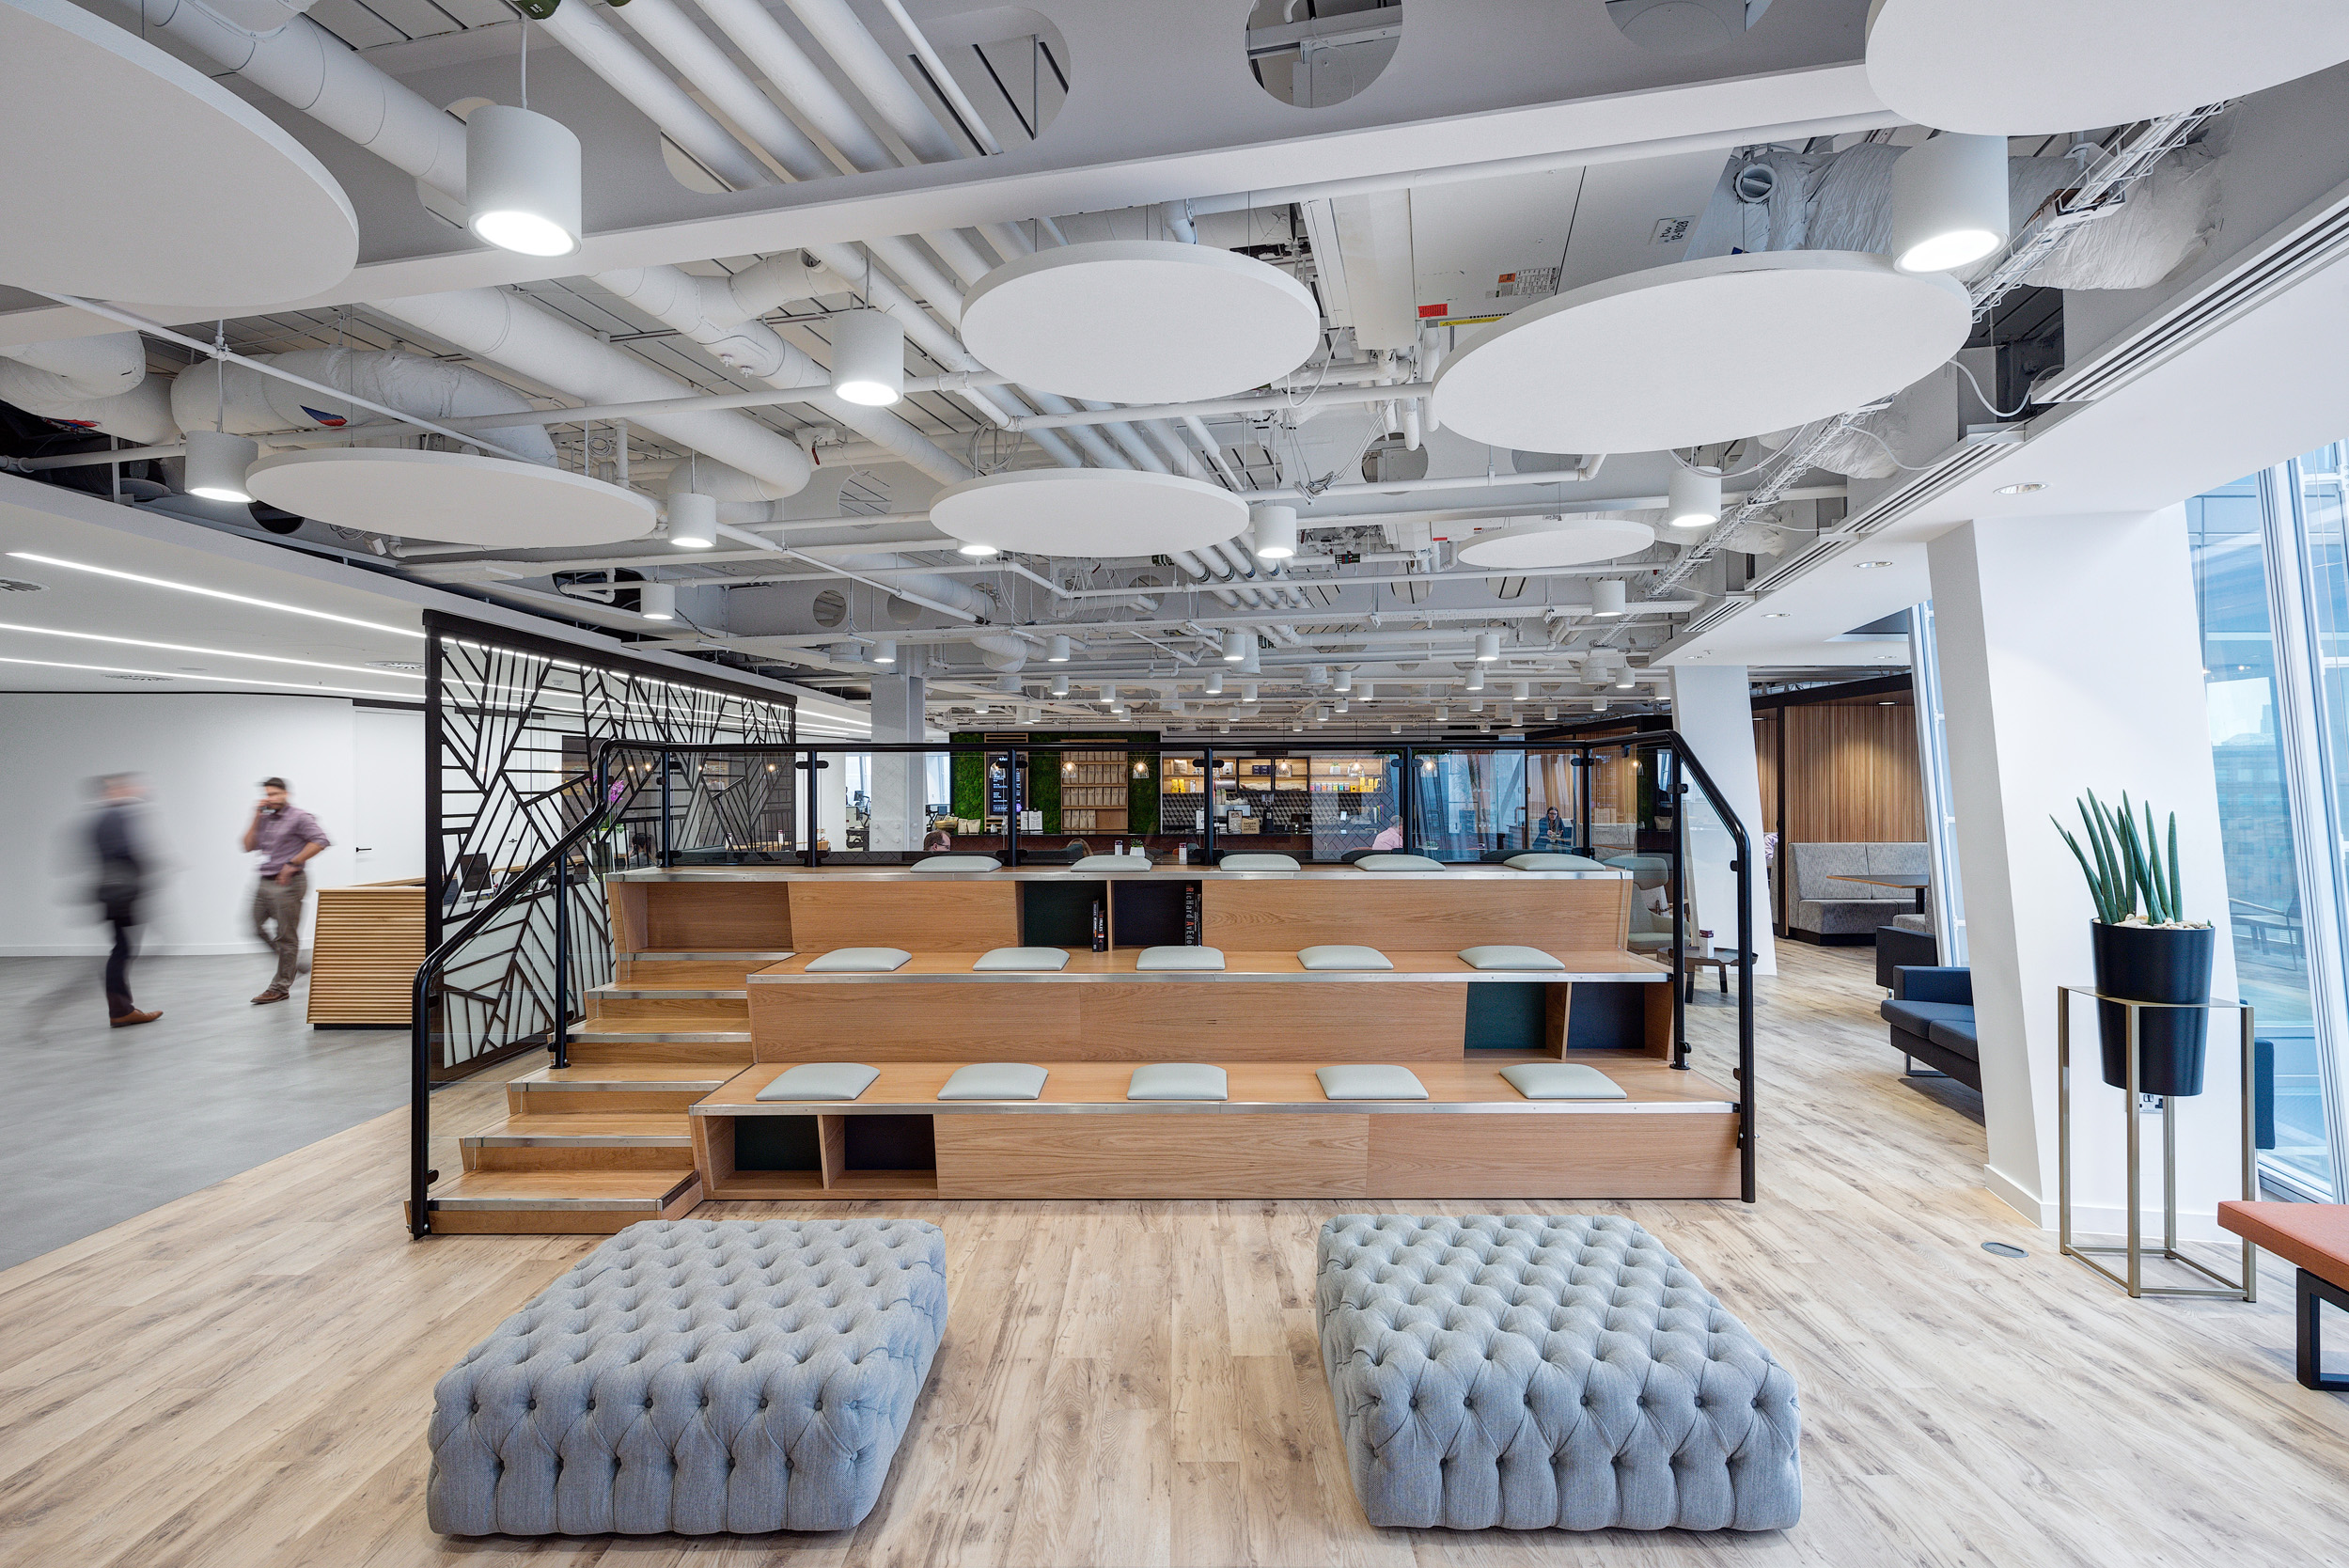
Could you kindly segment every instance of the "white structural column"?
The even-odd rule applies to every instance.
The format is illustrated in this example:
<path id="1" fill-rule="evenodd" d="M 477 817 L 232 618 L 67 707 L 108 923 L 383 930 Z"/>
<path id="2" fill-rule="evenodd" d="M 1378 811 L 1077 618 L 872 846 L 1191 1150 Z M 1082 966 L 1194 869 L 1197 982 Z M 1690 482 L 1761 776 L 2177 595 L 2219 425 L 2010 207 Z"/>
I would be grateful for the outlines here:
<path id="1" fill-rule="evenodd" d="M 875 753 L 869 846 L 875 851 L 918 849 L 926 827 L 926 782 L 923 755 L 911 753 Z M 925 681 L 920 674 L 876 675 L 871 683 L 871 739 L 876 743 L 920 743 L 925 737 Z M 900 654 L 909 662 L 919 655 L 910 647 Z"/>
<path id="2" fill-rule="evenodd" d="M 1756 974 L 1777 974 L 1762 839 L 1769 826 L 1762 820 L 1748 676 L 1746 666 L 1674 666 L 1671 690 L 1673 724 L 1748 835 L 1751 847 L 1752 946 Z M 1684 814 L 1696 917 L 1700 924 L 1715 932 L 1717 942 L 1728 947 L 1737 902 L 1733 843 L 1710 812 L 1698 805 Z M 1691 799 L 1702 798 L 1691 781 Z"/>
<path id="3" fill-rule="evenodd" d="M 2074 516 L 1964 524 L 1931 542 L 1929 555 L 1988 1134 L 1988 1186 L 2044 1228 L 2056 1225 L 2058 1195 L 2057 985 L 2091 983 L 2091 903 L 2082 873 L 2049 819 L 2077 823 L 2074 801 L 2087 788 L 2117 805 L 2121 793 L 2177 818 L 2184 901 L 2187 916 L 2217 925 L 2213 996 L 2236 996 L 2228 902 L 2184 510 L 2174 508 L 2149 514 Z M 2187 1237 L 2214 1236 L 2216 1200 L 2240 1195 L 2238 1019 L 2232 1012 L 2214 1013 L 2204 1094 L 2179 1103 L 2180 1203 Z M 2072 1023 L 2075 1226 L 2116 1234 L 2125 1219 L 2123 1093 L 2103 1085 L 2093 1004 L 2079 1003 Z M 2160 1119 L 2143 1119 L 2148 1226 L 2158 1247 Z"/>

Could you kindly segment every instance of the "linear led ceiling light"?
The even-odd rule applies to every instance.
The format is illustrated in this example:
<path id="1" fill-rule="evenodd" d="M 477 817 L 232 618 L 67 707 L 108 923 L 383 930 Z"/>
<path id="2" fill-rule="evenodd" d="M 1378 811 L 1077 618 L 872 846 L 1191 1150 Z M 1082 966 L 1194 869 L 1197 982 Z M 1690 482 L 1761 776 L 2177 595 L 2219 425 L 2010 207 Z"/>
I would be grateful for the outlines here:
<path id="1" fill-rule="evenodd" d="M 1710 526 L 1718 521 L 1722 509 L 1722 478 L 1718 473 L 1675 466 L 1668 477 L 1666 525 L 1676 529 L 1690 530 Z"/>
<path id="2" fill-rule="evenodd" d="M 393 626 L 215 589 L 27 552 L 11 551 L 10 557 L 186 592 L 225 601 L 351 625 L 380 632 L 422 639 L 426 635 L 419 629 Z"/>
<path id="3" fill-rule="evenodd" d="M 1618 618 L 1626 614 L 1626 585 L 1624 580 L 1601 578 L 1592 583 L 1592 614 L 1594 618 Z"/>
<path id="4" fill-rule="evenodd" d="M 246 472 L 258 456 L 258 444 L 250 438 L 223 431 L 197 429 L 185 431 L 185 491 L 207 500 L 249 504 L 253 498 L 246 487 Z"/>
<path id="5" fill-rule="evenodd" d="M 1890 186 L 1892 237 L 1889 252 L 1898 270 L 1912 274 L 1953 271 L 1980 260 L 2006 243 L 2010 229 L 2008 145 L 2006 136 L 1943 133 L 1907 150 L 1893 165 Z"/>
<path id="6" fill-rule="evenodd" d="M 639 588 L 639 615 L 646 619 L 666 621 L 676 619 L 676 588 L 674 584 L 658 582 L 646 582 Z"/>
<path id="7" fill-rule="evenodd" d="M 319 661 L 159 642 L 70 630 L 0 622 L 0 631 L 55 636 L 200 655 L 266 662 L 305 668 L 337 670 L 368 676 L 425 680 L 423 673 L 336 664 Z"/>
<path id="8" fill-rule="evenodd" d="M 902 324 L 893 317 L 877 309 L 844 312 L 832 319 L 832 391 L 842 400 L 864 406 L 884 407 L 901 401 L 904 384 L 905 335 Z"/>
<path id="9" fill-rule="evenodd" d="M 1072 640 L 1067 635 L 1053 635 L 1047 638 L 1046 663 L 1061 664 L 1069 662 L 1072 654 Z"/>
<path id="10" fill-rule="evenodd" d="M 339 687 L 256 677 L 202 675 L 189 672 L 164 672 L 121 666 L 102 666 L 66 662 L 8 657 L 0 657 L 0 664 L 83 671 L 151 680 L 234 685 L 266 685 L 305 692 L 324 692 L 415 701 L 418 694 L 414 692 Z"/>
<path id="11" fill-rule="evenodd" d="M 1496 632 L 1478 632 L 1475 640 L 1475 660 L 1479 663 L 1491 663 L 1499 659 L 1499 635 Z M 1473 673 L 1478 677 L 1476 685 L 1470 689 L 1481 689 L 1481 671 Z"/>
<path id="12" fill-rule="evenodd" d="M 1239 664 L 1246 659 L 1253 635 L 1239 629 L 1230 629 L 1223 633 L 1221 653 L 1222 661 L 1231 664 Z"/>
<path id="13" fill-rule="evenodd" d="M 1255 539 L 1254 553 L 1259 559 L 1280 560 L 1293 558 L 1297 553 L 1297 514 L 1294 506 L 1265 504 L 1250 508 L 1250 520 Z"/>
<path id="14" fill-rule="evenodd" d="M 582 228 L 582 159 L 579 139 L 559 121 L 522 107 L 490 104 L 476 109 L 465 118 L 467 228 L 487 244 L 537 258 L 564 256 L 579 249 Z"/>
<path id="15" fill-rule="evenodd" d="M 715 496 L 688 491 L 673 493 L 667 500 L 668 541 L 674 548 L 705 549 L 713 547 L 716 541 L 717 504 Z"/>

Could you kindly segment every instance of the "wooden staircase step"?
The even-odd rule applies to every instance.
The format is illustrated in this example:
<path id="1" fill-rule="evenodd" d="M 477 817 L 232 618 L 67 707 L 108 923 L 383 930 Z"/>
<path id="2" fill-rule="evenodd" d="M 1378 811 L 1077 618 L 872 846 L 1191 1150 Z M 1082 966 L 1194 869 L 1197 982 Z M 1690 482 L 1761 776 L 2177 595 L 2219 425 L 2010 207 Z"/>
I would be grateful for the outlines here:
<path id="1" fill-rule="evenodd" d="M 590 988 L 586 994 L 588 998 L 599 1000 L 670 1001 L 722 1000 L 747 1001 L 747 986 L 713 987 L 701 982 L 669 984 L 640 979 Z"/>
<path id="2" fill-rule="evenodd" d="M 617 1043 L 749 1044 L 751 1037 L 746 1015 L 696 1013 L 641 1020 L 620 1019 L 614 1020 L 589 1019 L 571 1031 L 572 1042 Z"/>
<path id="3" fill-rule="evenodd" d="M 641 1220 L 681 1217 L 701 1201 L 699 1178 L 690 1168 L 634 1171 L 542 1171 L 473 1170 L 439 1184 L 432 1192 L 431 1229 L 441 1233 L 612 1233 Z"/>
<path id="4" fill-rule="evenodd" d="M 745 976 L 793 956 L 791 950 L 769 951 L 617 954 L 615 979 L 621 984 L 656 983 L 738 985 Z"/>
<path id="5" fill-rule="evenodd" d="M 577 1064 L 568 1068 L 542 1067 L 507 1082 L 509 1113 L 602 1116 L 645 1112 L 681 1111 L 740 1073 L 743 1065 L 733 1062 L 655 1062 Z"/>
<path id="6" fill-rule="evenodd" d="M 460 1138 L 465 1170 L 573 1170 L 586 1171 L 681 1169 L 693 1165 L 688 1117 L 675 1112 L 642 1112 L 623 1115 L 569 1114 L 512 1115 L 500 1126 Z"/>
<path id="7" fill-rule="evenodd" d="M 627 1028 L 670 1028 L 681 1024 L 693 1025 L 723 1022 L 737 1029 L 748 1027 L 747 989 L 609 986 L 591 989 L 586 998 L 588 1016 L 583 1027 L 590 1029 Z"/>
<path id="8" fill-rule="evenodd" d="M 732 1043 L 694 1041 L 666 1043 L 650 1042 L 634 1036 L 612 1040 L 579 1040 L 575 1035 L 568 1052 L 568 1059 L 575 1067 L 632 1064 L 704 1065 L 723 1060 L 731 1064 L 735 1072 L 751 1065 L 754 1051 L 747 1039 Z"/>

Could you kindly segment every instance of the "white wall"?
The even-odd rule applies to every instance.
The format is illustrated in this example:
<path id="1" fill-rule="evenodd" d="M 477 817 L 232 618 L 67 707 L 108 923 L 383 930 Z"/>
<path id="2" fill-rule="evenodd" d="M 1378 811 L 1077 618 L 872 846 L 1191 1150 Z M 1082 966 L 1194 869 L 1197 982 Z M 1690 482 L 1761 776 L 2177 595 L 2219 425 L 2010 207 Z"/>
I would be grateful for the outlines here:
<path id="1" fill-rule="evenodd" d="M 282 776 L 334 842 L 309 868 L 313 889 L 417 873 L 421 869 L 421 714 L 355 709 L 341 699 L 230 694 L 0 694 L 0 727 L 8 764 L 0 771 L 0 819 L 10 825 L 16 873 L 0 906 L 0 956 L 102 954 L 111 940 L 87 895 L 92 877 L 86 844 L 90 777 L 114 771 L 142 774 L 151 794 L 143 824 L 144 843 L 159 869 L 150 886 L 142 951 L 151 954 L 260 953 L 249 919 L 258 858 L 239 847 L 264 776 Z M 380 852 L 362 859 L 353 851 L 362 843 Z"/>
<path id="2" fill-rule="evenodd" d="M 1712 667 L 1674 666 L 1671 685 L 1673 724 L 1747 833 L 1750 848 L 1751 939 L 1757 974 L 1777 974 L 1763 839 L 1769 825 L 1762 821 L 1748 671 L 1744 666 Z M 1684 814 L 1695 905 L 1700 925 L 1715 931 L 1717 943 L 1734 952 L 1730 932 L 1737 917 L 1734 845 L 1725 828 L 1717 827 L 1701 792 L 1691 780 L 1690 796 L 1700 805 Z"/>
<path id="3" fill-rule="evenodd" d="M 2122 792 L 2177 818 L 2186 914 L 2217 925 L 2213 996 L 2236 996 L 2224 868 L 2184 508 L 2152 513 L 1972 522 L 1932 541 L 1930 555 L 1952 789 L 1981 1051 L 1991 1190 L 2044 1228 L 2054 1226 L 2057 1201 L 2057 984 L 2091 984 L 2091 904 L 2083 875 L 2049 818 L 2076 822 L 2073 801 L 2090 787 L 2116 805 Z M 2190 1235 L 2215 1235 L 2215 1200 L 2241 1195 L 2239 1066 L 2233 1012 L 2214 1012 L 2204 1094 L 2180 1103 L 2180 1205 Z M 2113 1233 L 2124 1216 L 2123 1092 L 2102 1084 L 2093 1005 L 2081 1003 L 2073 1017 L 2075 1199 L 2082 1229 Z M 2158 1214 L 2158 1122 L 2149 1120 L 2146 1202 Z"/>

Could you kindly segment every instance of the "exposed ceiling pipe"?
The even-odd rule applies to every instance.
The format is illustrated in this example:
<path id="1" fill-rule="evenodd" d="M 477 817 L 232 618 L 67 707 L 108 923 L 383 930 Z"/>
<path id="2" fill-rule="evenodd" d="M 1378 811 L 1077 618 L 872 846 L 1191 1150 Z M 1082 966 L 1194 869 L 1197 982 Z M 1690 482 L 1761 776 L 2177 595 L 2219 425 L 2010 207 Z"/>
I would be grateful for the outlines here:
<path id="1" fill-rule="evenodd" d="M 144 342 L 134 331 L 0 348 L 0 400 L 26 412 L 145 445 L 178 441 L 181 428 L 170 414 L 170 380 L 148 377 Z"/>
<path id="2" fill-rule="evenodd" d="M 773 183 L 763 165 L 678 85 L 648 61 L 604 19 L 599 7 L 584 3 L 561 6 L 538 24 L 611 87 L 647 115 L 670 141 L 730 189 L 741 190 Z"/>
<path id="3" fill-rule="evenodd" d="M 950 138 L 899 70 L 844 0 L 786 0 L 793 13 L 919 161 L 932 163 L 953 161 L 959 154 Z"/>
<path id="4" fill-rule="evenodd" d="M 194 0 L 143 0 L 138 8 L 147 27 L 162 31 L 444 194 L 462 201 L 465 188 L 465 133 L 463 125 L 411 89 L 398 82 L 305 16 L 294 16 L 277 30 L 262 36 L 233 24 Z"/>
<path id="5" fill-rule="evenodd" d="M 354 405 L 286 381 L 267 371 L 290 371 L 312 382 L 430 419 L 463 416 L 487 442 L 527 461 L 550 467 L 556 463 L 556 451 L 543 426 L 529 423 L 504 426 L 481 422 L 502 414 L 533 413 L 527 400 L 510 387 L 470 367 L 402 352 L 329 348 L 255 357 L 257 364 L 192 368 L 170 384 L 170 410 L 180 430 L 219 427 L 239 434 L 255 435 L 348 416 Z"/>
<path id="6" fill-rule="evenodd" d="M 617 13 L 641 39 L 708 96 L 743 136 L 799 181 L 820 179 L 838 172 L 816 145 L 672 0 L 651 0 L 646 5 L 632 0 Z"/>
<path id="7" fill-rule="evenodd" d="M 1002 673 L 1014 673 L 1023 669 L 1027 662 L 1030 650 L 1026 641 L 1018 635 L 1008 634 L 980 634 L 968 639 L 979 651 L 980 659 L 987 668 Z"/>
<path id="8" fill-rule="evenodd" d="M 1415 382 L 1392 387 L 1325 388 L 1300 400 L 1280 392 L 1181 403 L 1114 407 L 1104 404 L 1067 414 L 1041 415 L 1018 424 L 1021 429 L 1051 428 L 1121 420 L 1148 420 L 1194 417 L 1220 417 L 1245 414 L 1278 412 L 1306 416 L 1322 409 L 1387 402 L 1396 395 L 1423 396 L 1433 389 L 1426 384 Z"/>
<path id="9" fill-rule="evenodd" d="M 676 394 L 678 384 L 628 351 L 602 342 L 514 292 L 482 289 L 371 302 L 373 308 L 486 360 L 509 366 L 525 376 L 590 401 L 641 400 Z M 718 412 L 641 416 L 634 423 L 773 484 L 778 496 L 797 493 L 813 474 L 808 455 L 792 441 L 740 414 Z"/>

